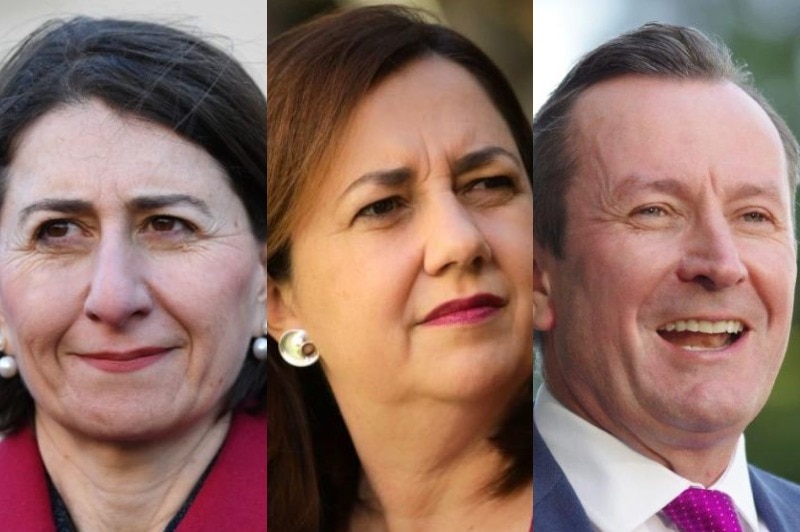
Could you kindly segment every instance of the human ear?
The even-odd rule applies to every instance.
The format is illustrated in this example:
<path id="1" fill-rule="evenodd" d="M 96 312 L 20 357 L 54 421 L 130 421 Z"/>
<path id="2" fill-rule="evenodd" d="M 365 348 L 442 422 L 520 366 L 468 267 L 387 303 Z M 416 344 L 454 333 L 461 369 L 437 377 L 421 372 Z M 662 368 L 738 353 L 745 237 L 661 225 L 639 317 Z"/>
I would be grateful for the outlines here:
<path id="1" fill-rule="evenodd" d="M 266 306 L 267 302 L 267 284 L 266 261 L 260 261 L 260 267 L 257 274 L 258 277 L 256 291 L 256 312 L 254 313 L 253 336 L 257 337 L 261 336 L 265 333 L 264 326 L 267 310 Z"/>
<path id="2" fill-rule="evenodd" d="M 552 263 L 549 252 L 544 251 L 539 245 L 535 246 L 534 262 L 533 266 L 534 270 L 533 295 L 533 319 L 534 329 L 540 331 L 548 331 L 552 329 L 554 322 L 554 313 L 552 305 L 550 275 L 546 263 Z"/>
<path id="3" fill-rule="evenodd" d="M 15 351 L 13 347 L 9 328 L 8 328 L 4 314 L 2 314 L 2 309 L 0 309 L 0 337 L 2 337 L 3 342 L 2 353 L 9 355 L 14 355 Z"/>
<path id="4" fill-rule="evenodd" d="M 299 327 L 299 320 L 294 310 L 292 294 L 290 283 L 277 281 L 270 276 L 267 276 L 266 290 L 267 326 L 268 334 L 273 337 L 276 341 L 280 339 L 282 333 L 286 330 Z"/>

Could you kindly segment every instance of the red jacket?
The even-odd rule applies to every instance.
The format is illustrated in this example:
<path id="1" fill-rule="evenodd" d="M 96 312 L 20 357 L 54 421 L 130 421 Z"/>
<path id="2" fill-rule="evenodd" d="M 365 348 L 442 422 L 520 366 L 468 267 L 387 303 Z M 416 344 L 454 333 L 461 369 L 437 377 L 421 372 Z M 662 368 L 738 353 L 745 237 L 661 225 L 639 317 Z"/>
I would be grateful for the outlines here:
<path id="1" fill-rule="evenodd" d="M 233 418 L 227 438 L 213 467 L 178 529 L 182 532 L 267 532 L 267 430 L 265 418 L 236 413 Z M 0 441 L 0 530 L 54 532 L 54 527 L 44 468 L 32 430 L 26 428 Z"/>

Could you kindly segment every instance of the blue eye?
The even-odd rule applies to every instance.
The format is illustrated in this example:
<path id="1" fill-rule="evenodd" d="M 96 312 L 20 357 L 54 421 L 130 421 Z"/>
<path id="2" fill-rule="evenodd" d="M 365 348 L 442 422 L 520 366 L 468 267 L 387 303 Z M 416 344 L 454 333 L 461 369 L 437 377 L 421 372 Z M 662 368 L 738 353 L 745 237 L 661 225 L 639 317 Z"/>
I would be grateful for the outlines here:
<path id="1" fill-rule="evenodd" d="M 664 216 L 668 213 L 663 207 L 657 206 L 649 206 L 639 209 L 635 214 L 655 217 Z"/>
<path id="2" fill-rule="evenodd" d="M 754 212 L 749 212 L 743 215 L 744 221 L 754 223 L 758 223 L 770 221 L 769 217 L 763 213 L 756 211 L 752 211 Z"/>

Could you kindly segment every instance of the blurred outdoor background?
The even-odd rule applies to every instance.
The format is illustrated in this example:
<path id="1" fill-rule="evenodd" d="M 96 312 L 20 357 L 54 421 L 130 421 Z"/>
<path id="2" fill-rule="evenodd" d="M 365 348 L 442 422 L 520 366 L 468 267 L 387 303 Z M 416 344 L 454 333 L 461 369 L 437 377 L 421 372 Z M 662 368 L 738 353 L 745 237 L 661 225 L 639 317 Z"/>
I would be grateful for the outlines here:
<path id="1" fill-rule="evenodd" d="M 514 86 L 521 104 L 531 117 L 532 102 L 531 49 L 532 5 L 531 0 L 497 0 L 490 2 L 482 0 L 420 0 L 388 2 L 356 0 L 268 0 L 268 41 L 285 30 L 315 15 L 329 11 L 338 7 L 371 4 L 392 3 L 416 6 L 431 12 L 442 22 L 467 36 L 485 51 L 503 71 Z"/>
<path id="2" fill-rule="evenodd" d="M 747 64 L 754 74 L 756 83 L 797 135 L 800 131 L 800 2 L 793 0 L 534 0 L 533 41 L 533 74 L 534 110 L 539 107 L 569 69 L 581 55 L 607 39 L 650 21 L 660 21 L 693 26 L 707 33 L 717 35 L 729 45 L 738 60 Z M 748 457 L 754 464 L 800 483 L 800 306 L 796 302 L 793 334 L 782 370 L 767 406 L 747 432 Z"/>
<path id="3" fill-rule="evenodd" d="M 114 2 L 107 0 L 0 0 L 0 59 L 4 58 L 10 49 L 27 34 L 50 18 L 82 15 L 129 18 L 175 24 L 193 31 L 197 30 L 223 49 L 232 53 L 245 67 L 260 87 L 266 90 L 266 34 L 267 0 L 237 0 L 233 3 L 216 0 L 138 0 L 134 2 Z"/>

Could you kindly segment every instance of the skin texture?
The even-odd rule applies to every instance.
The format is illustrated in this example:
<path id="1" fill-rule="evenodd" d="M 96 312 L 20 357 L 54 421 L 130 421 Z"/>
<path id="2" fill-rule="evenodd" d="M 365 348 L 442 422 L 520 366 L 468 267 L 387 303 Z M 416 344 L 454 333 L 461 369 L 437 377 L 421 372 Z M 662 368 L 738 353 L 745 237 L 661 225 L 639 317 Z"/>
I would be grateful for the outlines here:
<path id="1" fill-rule="evenodd" d="M 724 472 L 738 436 L 764 405 L 787 348 L 796 273 L 796 255 L 790 206 L 793 196 L 788 183 L 785 157 L 778 133 L 763 110 L 740 89 L 727 82 L 687 82 L 626 76 L 592 86 L 576 103 L 572 125 L 580 164 L 567 193 L 568 219 L 564 259 L 555 259 L 549 251 L 537 249 L 536 328 L 547 332 L 545 363 L 546 380 L 557 398 L 571 410 L 687 478 L 709 485 Z M 737 341 L 718 350 L 690 351 L 657 333 L 666 323 L 689 319 L 741 320 L 746 330 Z"/>
<path id="2" fill-rule="evenodd" d="M 265 316 L 266 274 L 242 203 L 231 189 L 224 171 L 204 150 L 159 126 L 117 114 L 95 100 L 50 111 L 21 134 L 9 171 L 8 186 L 0 218 L 0 312 L 7 352 L 17 357 L 22 376 L 36 403 L 36 428 L 47 467 L 78 520 L 97 517 L 91 508 L 75 512 L 75 506 L 90 500 L 119 513 L 119 521 L 105 520 L 103 526 L 137 523 L 146 526 L 151 509 L 156 520 L 171 517 L 224 438 L 229 416 L 218 417 L 222 399 L 240 370 L 252 336 L 258 336 Z M 88 363 L 84 355 L 110 351 L 119 352 L 158 347 L 162 356 L 153 364 L 134 371 L 112 373 Z M 145 509 L 124 497 L 137 496 Z M 67 486 L 65 478 L 74 479 L 80 486 Z M 98 494 L 106 486 L 116 493 Z"/>
<path id="3" fill-rule="evenodd" d="M 334 157 L 327 163 L 314 196 L 326 201 L 306 200 L 313 207 L 292 236 L 292 280 L 279 284 L 271 282 L 268 303 L 271 334 L 277 338 L 285 328 L 304 327 L 321 352 L 321 360 L 367 473 L 365 490 L 375 512 L 352 526 L 428 526 L 447 512 L 464 511 L 459 503 L 470 504 L 469 516 L 485 511 L 475 495 L 499 471 L 500 460 L 485 438 L 495 431 L 512 397 L 530 375 L 532 363 L 532 210 L 530 186 L 508 127 L 475 80 L 461 68 L 439 57 L 418 60 L 381 83 L 361 102 L 344 133 Z M 428 322 L 425 317 L 442 303 L 483 293 L 494 294 L 505 304 L 474 322 Z M 494 154 L 465 172 L 459 163 L 467 155 L 493 148 Z M 530 491 L 513 514 L 518 528 L 530 522 Z M 404 179 L 359 179 L 372 173 L 400 169 Z M 442 497 L 455 485 L 461 490 L 458 497 Z"/>

